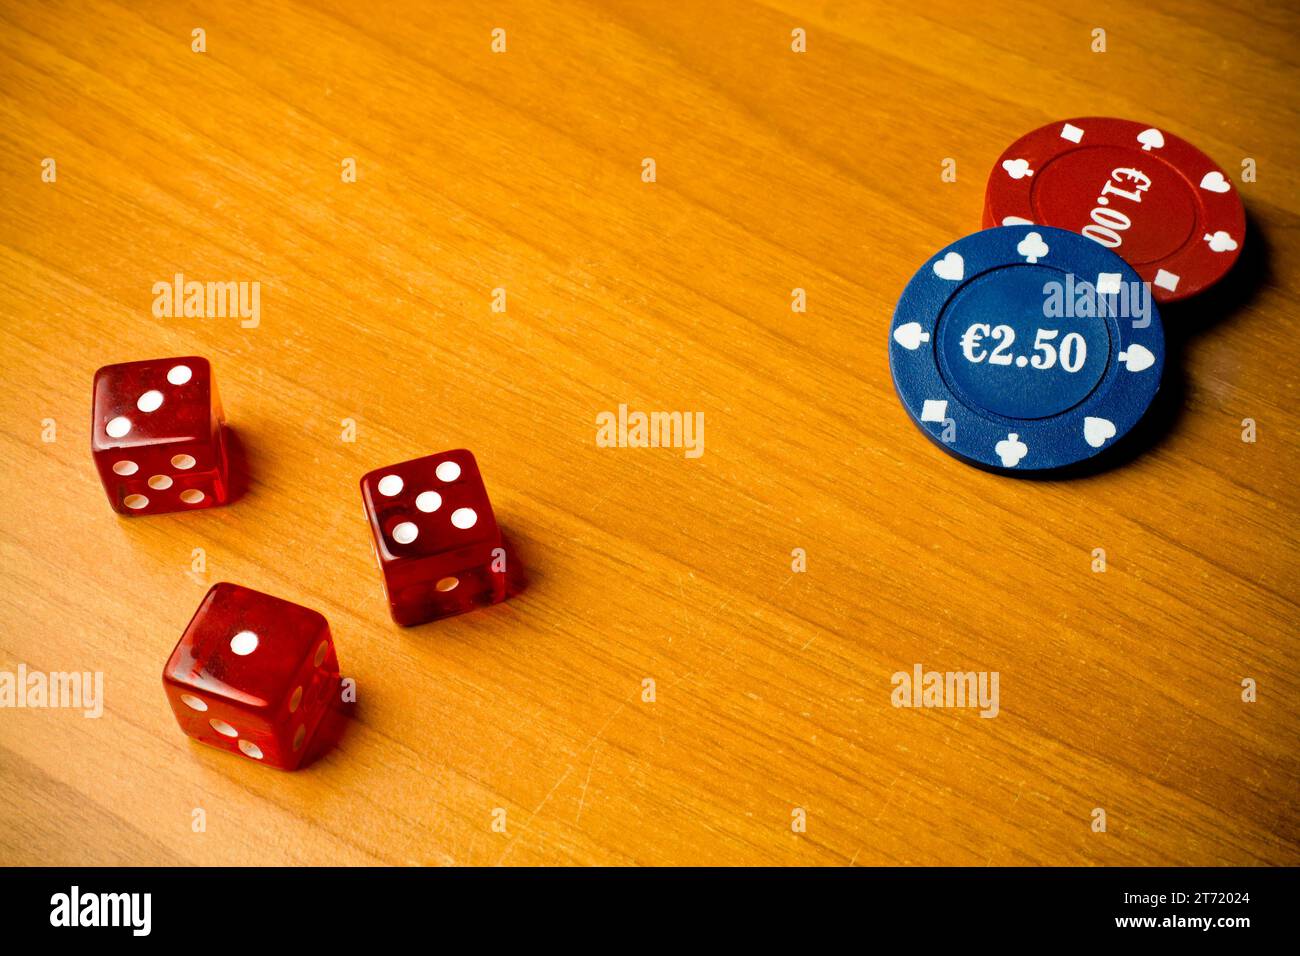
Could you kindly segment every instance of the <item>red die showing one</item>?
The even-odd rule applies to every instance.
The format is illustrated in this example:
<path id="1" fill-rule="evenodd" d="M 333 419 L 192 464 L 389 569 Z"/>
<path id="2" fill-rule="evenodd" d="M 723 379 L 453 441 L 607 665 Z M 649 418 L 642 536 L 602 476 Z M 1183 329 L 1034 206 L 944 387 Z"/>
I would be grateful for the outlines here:
<path id="1" fill-rule="evenodd" d="M 316 611 L 233 584 L 218 583 L 209 590 L 170 657 L 163 672 L 164 687 L 174 713 L 183 731 L 197 740 L 289 771 L 296 768 L 340 687 L 339 665 L 326 619 Z"/>
<path id="2" fill-rule="evenodd" d="M 226 503 L 229 496 L 229 479 L 222 410 L 209 363 L 206 359 L 192 356 L 125 363 L 103 367 L 95 373 L 93 388 L 92 454 L 112 507 L 121 514 L 144 514 L 197 509 Z"/>
<path id="3" fill-rule="evenodd" d="M 405 627 L 502 601 L 506 594 L 505 556 L 501 536 L 475 459 L 470 452 L 461 448 L 372 471 L 361 478 L 361 490 L 393 619 Z"/>

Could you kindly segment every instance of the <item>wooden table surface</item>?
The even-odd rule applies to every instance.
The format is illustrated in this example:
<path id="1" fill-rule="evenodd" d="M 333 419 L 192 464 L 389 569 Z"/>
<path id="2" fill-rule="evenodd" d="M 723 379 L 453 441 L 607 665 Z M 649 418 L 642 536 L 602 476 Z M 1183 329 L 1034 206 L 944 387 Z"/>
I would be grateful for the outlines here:
<path id="1" fill-rule="evenodd" d="M 103 717 L 68 709 L 0 709 L 0 864 L 1299 864 L 1297 324 L 1299 13 L 1242 2 L 1100 4 L 1084 15 L 1033 2 L 993 14 L 971 3 L 578 3 L 357 5 L 336 0 L 219 4 L 6 4 L 0 13 L 1 357 L 0 670 L 103 672 Z M 1192 139 L 1235 177 L 1251 218 L 1243 260 L 1225 287 L 1166 314 L 1171 366 L 1138 455 L 1089 477 L 1031 483 L 967 468 L 922 437 L 899 405 L 888 370 L 887 328 L 901 286 L 934 250 L 979 227 L 986 174 L 1010 141 L 1054 119 L 1088 114 L 1134 117 Z M 218 580 L 244 584 L 323 611 L 359 700 L 340 744 L 307 769 L 289 775 L 192 743 L 179 732 L 160 687 L 160 668 L 205 590 Z M 406 631 L 390 623 L 356 487 L 363 471 L 460 445 L 476 452 L 498 515 L 528 572 L 528 588 L 505 605 Z M 125 520 L 109 509 L 88 455 L 90 377 L 105 363 L 195 353 L 209 357 L 250 466 L 248 494 L 227 509 Z M 596 415 L 619 407 L 704 413 L 704 451 L 597 447 Z M 891 674 L 923 668 L 999 673 L 1000 711 L 894 708 Z M 155 316 L 153 287 L 174 277 L 261 283 L 260 319 Z"/>

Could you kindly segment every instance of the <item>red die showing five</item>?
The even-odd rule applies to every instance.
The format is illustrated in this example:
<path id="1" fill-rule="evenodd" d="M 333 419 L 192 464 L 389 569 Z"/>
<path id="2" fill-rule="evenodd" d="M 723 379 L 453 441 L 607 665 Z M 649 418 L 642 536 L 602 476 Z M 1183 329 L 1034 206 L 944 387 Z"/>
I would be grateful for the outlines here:
<path id="1" fill-rule="evenodd" d="M 197 740 L 289 771 L 296 768 L 339 689 L 339 665 L 326 619 L 316 611 L 233 584 L 218 583 L 209 590 L 170 657 L 163 672 L 164 687 L 174 713 L 183 731 Z"/>
<path id="2" fill-rule="evenodd" d="M 461 448 L 372 471 L 361 478 L 361 489 L 393 619 L 402 626 L 418 624 L 504 600 L 506 592 L 505 556 L 501 536 L 475 459 L 470 452 Z"/>
<path id="3" fill-rule="evenodd" d="M 92 455 L 113 509 L 123 514 L 143 514 L 202 508 L 225 503 L 229 496 L 228 463 L 221 406 L 209 363 L 200 356 L 132 362 L 103 367 L 95 373 L 93 389 Z"/>

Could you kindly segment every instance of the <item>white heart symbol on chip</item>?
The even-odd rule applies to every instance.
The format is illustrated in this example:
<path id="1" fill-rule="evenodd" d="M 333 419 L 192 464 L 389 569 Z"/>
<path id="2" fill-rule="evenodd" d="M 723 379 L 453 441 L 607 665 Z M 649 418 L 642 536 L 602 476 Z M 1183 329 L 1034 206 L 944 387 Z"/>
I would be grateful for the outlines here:
<path id="1" fill-rule="evenodd" d="M 1084 434 L 1085 440 L 1092 448 L 1099 448 L 1109 439 L 1116 435 L 1116 427 L 1112 422 L 1104 418 L 1092 417 L 1084 417 Z"/>
<path id="2" fill-rule="evenodd" d="M 1020 158 L 1006 160 L 1001 163 L 1002 167 L 1012 179 L 1018 180 L 1034 174 L 1027 160 Z"/>
<path id="3" fill-rule="evenodd" d="M 955 252 L 948 252 L 942 259 L 935 262 L 933 268 L 936 275 L 946 280 L 953 281 L 960 281 L 964 275 L 964 261 L 961 255 Z"/>
<path id="4" fill-rule="evenodd" d="M 1220 171 L 1215 170 L 1205 174 L 1200 183 L 1200 187 L 1216 193 L 1225 193 L 1229 191 L 1231 187 L 1229 183 Z"/>
<path id="5" fill-rule="evenodd" d="M 916 350 L 922 343 L 930 341 L 930 334 L 924 331 L 918 322 L 909 322 L 899 326 L 894 332 L 893 337 L 898 344 L 909 350 Z"/>

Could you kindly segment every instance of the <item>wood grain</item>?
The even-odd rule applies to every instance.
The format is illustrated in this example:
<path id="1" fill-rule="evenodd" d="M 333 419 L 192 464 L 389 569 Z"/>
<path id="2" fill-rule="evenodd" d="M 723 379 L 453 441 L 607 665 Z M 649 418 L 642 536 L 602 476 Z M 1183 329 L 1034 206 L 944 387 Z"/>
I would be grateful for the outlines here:
<path id="1" fill-rule="evenodd" d="M 1297 369 L 1297 12 L 1239 2 L 1098 4 L 1084 14 L 1038 5 L 741 2 L 439 5 L 93 3 L 6 5 L 0 15 L 0 304 L 4 387 L 0 395 L 0 670 L 103 671 L 106 703 L 100 720 L 67 710 L 0 709 L 0 864 L 1299 864 Z M 1252 158 L 1259 181 L 1240 184 L 1252 229 L 1237 273 L 1216 293 L 1167 312 L 1172 366 L 1140 451 L 1121 467 L 1071 481 L 1012 481 L 964 467 L 922 438 L 899 406 L 888 374 L 887 325 L 901 286 L 933 250 L 978 227 L 988 167 L 1013 138 L 1056 117 L 1130 115 L 1185 135 L 1235 175 Z M 323 611 L 360 700 L 341 744 L 313 767 L 287 776 L 192 743 L 179 733 L 160 690 L 160 667 L 206 588 L 219 579 L 243 583 Z M 104 363 L 193 352 L 209 357 L 249 463 L 249 493 L 231 508 L 130 521 L 110 512 L 90 462 L 86 432 L 91 374 Z M 355 483 L 370 468 L 459 445 L 474 449 L 529 588 L 505 606 L 406 631 L 389 622 Z M 1001 713 L 893 708 L 890 676 L 915 665 L 1000 673 Z M 597 448 L 595 416 L 618 407 L 705 413 L 705 451 Z M 151 287 L 179 272 L 196 280 L 261 282 L 259 327 L 228 318 L 155 318 Z M 791 52 L 793 28 L 807 30 L 807 53 Z M 792 289 L 806 289 L 807 313 L 791 312 Z M 1242 679 L 1258 682 L 1258 702 L 1242 702 Z"/>

